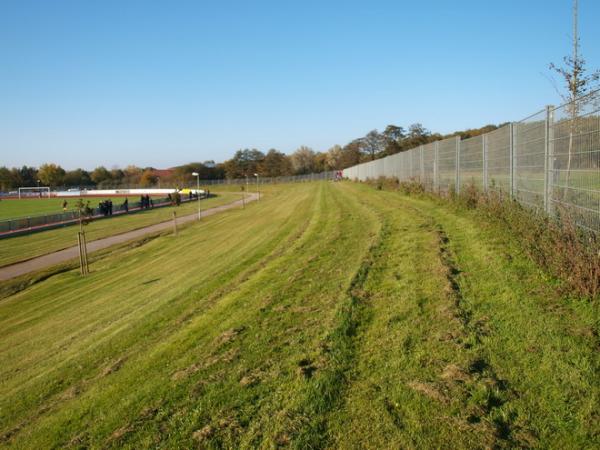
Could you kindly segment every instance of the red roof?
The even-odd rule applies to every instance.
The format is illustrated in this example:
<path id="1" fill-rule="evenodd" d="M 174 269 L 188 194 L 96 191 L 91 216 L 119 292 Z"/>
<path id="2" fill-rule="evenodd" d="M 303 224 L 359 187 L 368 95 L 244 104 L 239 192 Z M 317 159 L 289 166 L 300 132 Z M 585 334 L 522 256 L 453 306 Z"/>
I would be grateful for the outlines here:
<path id="1" fill-rule="evenodd" d="M 174 169 L 170 169 L 172 168 L 168 169 L 156 169 L 153 171 L 156 176 L 161 177 L 169 177 L 174 174 Z"/>

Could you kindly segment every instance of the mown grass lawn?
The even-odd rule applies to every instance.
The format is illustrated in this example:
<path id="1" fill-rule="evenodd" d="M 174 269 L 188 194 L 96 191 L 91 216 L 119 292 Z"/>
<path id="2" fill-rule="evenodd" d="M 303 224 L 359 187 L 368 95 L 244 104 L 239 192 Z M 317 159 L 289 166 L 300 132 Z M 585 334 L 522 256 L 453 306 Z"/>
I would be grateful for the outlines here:
<path id="1" fill-rule="evenodd" d="M 348 183 L 307 183 L 282 187 L 272 186 L 260 202 L 212 217 L 183 229 L 178 236 L 162 236 L 118 249 L 92 263 L 90 276 L 82 279 L 75 270 L 59 273 L 0 300 L 0 445 L 22 448 L 243 448 L 287 446 L 298 448 L 488 448 L 492 447 L 593 448 L 600 444 L 598 424 L 598 302 L 557 295 L 554 282 L 523 257 L 515 242 L 475 214 L 443 207 L 436 203 Z"/>
<path id="2" fill-rule="evenodd" d="M 78 226 L 68 226 L 61 228 L 39 232 L 30 235 L 7 238 L 0 240 L 0 267 L 72 246 L 77 244 Z M 183 203 L 178 207 L 165 207 L 138 212 L 127 215 L 119 215 L 104 219 L 95 220 L 85 227 L 88 242 L 93 240 L 143 227 L 168 220 L 172 217 L 173 210 L 180 216 L 192 214 L 197 210 L 198 206 L 196 202 Z M 241 196 L 237 193 L 223 192 L 218 195 L 201 201 L 201 208 L 210 208 L 238 200 Z"/>

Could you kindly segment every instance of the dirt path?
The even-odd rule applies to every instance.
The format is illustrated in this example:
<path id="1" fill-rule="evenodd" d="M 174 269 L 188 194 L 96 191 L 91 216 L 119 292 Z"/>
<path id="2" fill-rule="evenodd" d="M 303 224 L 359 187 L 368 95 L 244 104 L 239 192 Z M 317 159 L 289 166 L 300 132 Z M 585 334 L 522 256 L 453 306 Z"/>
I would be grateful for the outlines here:
<path id="1" fill-rule="evenodd" d="M 77 245 L 69 248 L 37 257 L 0 268 L 0 281 L 8 280 L 15 277 L 39 270 L 61 263 L 77 258 L 79 253 Z M 172 228 L 173 224 L 171 220 L 152 225 L 127 232 L 92 241 L 88 243 L 88 251 L 89 253 L 139 238 L 145 235 L 154 233 Z M 207 217 L 232 208 L 240 207 L 242 204 L 242 199 L 237 201 L 208 209 L 202 211 L 202 217 Z M 197 220 L 197 213 L 195 213 L 177 218 L 177 223 L 182 224 Z M 253 201 L 257 199 L 257 194 L 249 194 L 245 202 Z"/>

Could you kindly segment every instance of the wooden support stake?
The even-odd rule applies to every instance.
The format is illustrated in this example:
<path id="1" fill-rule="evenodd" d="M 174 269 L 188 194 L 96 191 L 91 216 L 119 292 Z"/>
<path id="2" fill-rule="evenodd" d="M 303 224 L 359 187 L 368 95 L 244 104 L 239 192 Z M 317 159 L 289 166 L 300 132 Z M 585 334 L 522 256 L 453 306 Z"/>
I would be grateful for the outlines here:
<path id="1" fill-rule="evenodd" d="M 82 240 L 83 256 L 84 264 L 85 274 L 89 274 L 89 266 L 87 248 L 87 241 L 86 236 L 84 231 L 83 230 L 81 234 L 82 236 Z"/>

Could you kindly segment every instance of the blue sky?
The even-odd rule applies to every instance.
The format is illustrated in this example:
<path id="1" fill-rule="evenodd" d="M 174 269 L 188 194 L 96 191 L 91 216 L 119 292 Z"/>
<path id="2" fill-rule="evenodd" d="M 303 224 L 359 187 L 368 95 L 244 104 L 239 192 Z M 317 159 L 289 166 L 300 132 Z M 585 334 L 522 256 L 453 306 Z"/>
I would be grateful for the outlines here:
<path id="1" fill-rule="evenodd" d="M 16 166 L 56 162 L 68 168 L 135 164 L 163 168 L 191 161 L 228 159 L 238 148 L 255 147 L 265 151 L 272 147 L 290 153 L 302 144 L 322 151 L 337 143 L 342 144 L 390 123 L 406 126 L 418 121 L 431 130 L 444 132 L 519 119 L 559 99 L 548 78 L 548 62 L 558 61 L 570 51 L 571 0 L 485 1 L 239 1 L 54 1 L 0 0 L 0 165 Z M 580 29 L 583 53 L 590 67 L 600 68 L 600 1 L 580 0 Z"/>

